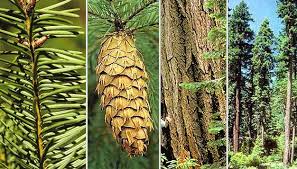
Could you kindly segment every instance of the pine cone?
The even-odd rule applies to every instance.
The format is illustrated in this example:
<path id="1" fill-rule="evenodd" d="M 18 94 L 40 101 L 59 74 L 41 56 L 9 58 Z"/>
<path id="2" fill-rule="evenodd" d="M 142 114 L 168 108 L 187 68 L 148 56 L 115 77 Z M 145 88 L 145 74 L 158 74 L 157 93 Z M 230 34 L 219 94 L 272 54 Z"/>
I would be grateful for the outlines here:
<path id="1" fill-rule="evenodd" d="M 153 127 L 150 115 L 150 110 L 147 91 L 148 85 L 147 86 L 148 76 L 141 58 L 141 56 L 135 46 L 133 36 L 123 31 L 120 32 L 116 32 L 110 35 L 103 41 L 100 53 L 98 57 L 98 65 L 96 69 L 96 73 L 99 77 L 97 88 L 98 94 L 101 95 L 101 105 L 105 110 L 105 122 L 112 130 L 114 137 L 121 146 L 131 155 L 142 155 L 146 152 L 149 141 L 148 136 L 148 132 L 152 130 Z"/>

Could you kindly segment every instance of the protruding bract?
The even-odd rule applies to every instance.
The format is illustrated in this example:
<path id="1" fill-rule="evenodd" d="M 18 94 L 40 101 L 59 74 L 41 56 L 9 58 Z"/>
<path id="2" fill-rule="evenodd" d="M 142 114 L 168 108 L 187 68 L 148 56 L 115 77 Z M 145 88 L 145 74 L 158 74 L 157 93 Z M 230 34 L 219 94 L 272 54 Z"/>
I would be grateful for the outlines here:
<path id="1" fill-rule="evenodd" d="M 133 36 L 128 33 L 123 31 L 117 32 L 107 36 L 102 45 L 100 53 L 98 57 L 98 64 L 96 71 L 98 78 L 97 91 L 101 98 L 100 104 L 105 110 L 105 122 L 112 130 L 114 137 L 121 146 L 131 155 L 142 155 L 146 152 L 149 141 L 148 136 L 148 132 L 152 130 L 153 126 L 150 115 L 150 109 L 148 101 L 147 84 L 148 76 L 140 55 L 135 46 Z"/>

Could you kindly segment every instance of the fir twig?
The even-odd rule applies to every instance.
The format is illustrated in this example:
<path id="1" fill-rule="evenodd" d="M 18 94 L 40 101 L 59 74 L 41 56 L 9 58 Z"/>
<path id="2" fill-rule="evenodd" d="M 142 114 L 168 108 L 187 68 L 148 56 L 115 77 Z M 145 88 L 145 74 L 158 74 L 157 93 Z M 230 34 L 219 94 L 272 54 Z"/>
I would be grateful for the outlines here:
<path id="1" fill-rule="evenodd" d="M 132 33 L 136 31 L 140 30 L 147 27 L 158 26 L 159 24 L 159 22 L 155 23 L 153 23 L 148 25 L 144 25 L 142 26 L 131 30 Z"/>
<path id="2" fill-rule="evenodd" d="M 128 21 L 129 22 L 131 20 L 142 11 L 149 6 L 154 3 L 158 1 L 156 0 L 151 0 L 143 6 L 132 13 L 123 23 L 123 25 L 126 25 Z"/>
<path id="3" fill-rule="evenodd" d="M 88 11 L 88 14 L 92 15 L 100 19 L 106 20 L 107 22 L 112 23 L 114 22 L 108 18 L 105 18 L 91 11 Z"/>

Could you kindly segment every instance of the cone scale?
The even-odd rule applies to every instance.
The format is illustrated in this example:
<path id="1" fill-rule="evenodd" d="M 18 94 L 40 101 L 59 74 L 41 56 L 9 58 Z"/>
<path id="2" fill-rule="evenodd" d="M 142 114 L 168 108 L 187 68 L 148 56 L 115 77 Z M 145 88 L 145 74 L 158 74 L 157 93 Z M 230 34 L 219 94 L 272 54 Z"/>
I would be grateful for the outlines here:
<path id="1" fill-rule="evenodd" d="M 127 151 L 129 155 L 142 155 L 146 152 L 149 141 L 148 134 L 153 128 L 152 121 L 150 115 L 150 108 L 148 100 L 147 86 L 148 76 L 140 54 L 136 48 L 133 36 L 123 31 L 119 31 L 107 36 L 101 46 L 101 50 L 98 57 L 98 64 L 96 70 L 98 77 L 97 91 L 100 97 L 101 95 L 100 103 L 105 111 L 105 123 L 111 128 L 113 136 L 122 147 L 123 149 Z"/>

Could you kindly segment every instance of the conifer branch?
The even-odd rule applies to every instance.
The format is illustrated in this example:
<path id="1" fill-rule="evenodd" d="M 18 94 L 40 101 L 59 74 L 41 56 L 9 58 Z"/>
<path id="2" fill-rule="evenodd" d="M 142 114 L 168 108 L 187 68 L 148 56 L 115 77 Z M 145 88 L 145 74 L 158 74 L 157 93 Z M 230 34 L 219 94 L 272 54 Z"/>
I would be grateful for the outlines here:
<path id="1" fill-rule="evenodd" d="M 63 166 L 74 168 L 82 168 L 85 164 L 84 155 L 85 147 L 79 146 L 85 142 L 85 109 L 83 104 L 85 101 L 85 92 L 81 85 L 84 83 L 85 78 L 84 74 L 80 73 L 85 67 L 85 58 L 82 52 L 62 49 L 57 45 L 49 49 L 46 45 L 47 40 L 52 37 L 61 39 L 71 37 L 78 37 L 81 27 L 73 25 L 69 19 L 64 18 L 65 16 L 74 18 L 79 16 L 74 13 L 77 9 L 61 10 L 54 9 L 71 1 L 65 1 L 61 3 L 55 3 L 43 9 L 39 9 L 36 5 L 37 0 L 10 0 L 9 2 L 18 7 L 18 10 L 1 8 L 0 15 L 5 17 L 1 18 L 1 22 L 9 24 L 8 26 L 0 29 L 0 45 L 5 44 L 12 48 L 7 48 L 4 45 L 0 55 L 10 55 L 16 59 L 12 59 L 5 57 L 1 57 L 0 61 L 0 65 L 7 65 L 7 67 L 0 67 L 0 95 L 4 94 L 7 97 L 0 97 L 0 123 L 2 123 L 0 133 L 4 130 L 3 141 L 0 139 L 0 149 L 5 151 L 5 168 L 64 168 Z M 63 111 L 78 111 L 80 114 L 65 114 L 60 118 L 58 114 L 52 112 Z M 46 154 L 48 152 L 54 152 L 54 156 Z M 2 160 L 0 160 L 0 169 L 3 165 Z M 69 136 L 69 132 L 74 132 L 73 136 Z M 55 156 L 59 156 L 58 163 Z M 73 143 L 68 141 L 73 139 Z M 71 154 L 64 153 L 67 151 Z M 9 28 L 17 28 L 16 30 Z M 82 95 L 78 97 L 74 95 Z"/>
<path id="2" fill-rule="evenodd" d="M 94 16 L 100 19 L 106 20 L 107 22 L 112 23 L 114 22 L 108 18 L 103 17 L 89 10 L 88 13 L 89 14 Z"/>
<path id="3" fill-rule="evenodd" d="M 156 0 L 149 0 L 149 2 L 144 5 L 140 8 L 133 12 L 123 23 L 123 25 L 126 25 L 128 21 L 129 22 L 131 20 L 146 8 L 152 4 L 158 1 Z"/>
<path id="4" fill-rule="evenodd" d="M 131 30 L 132 34 L 134 32 L 142 29 L 148 27 L 158 26 L 159 24 L 159 22 L 155 23 L 153 23 L 148 25 L 144 25 L 142 26 Z"/>

